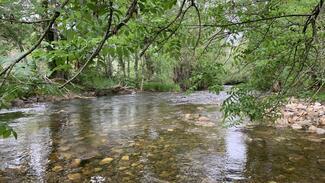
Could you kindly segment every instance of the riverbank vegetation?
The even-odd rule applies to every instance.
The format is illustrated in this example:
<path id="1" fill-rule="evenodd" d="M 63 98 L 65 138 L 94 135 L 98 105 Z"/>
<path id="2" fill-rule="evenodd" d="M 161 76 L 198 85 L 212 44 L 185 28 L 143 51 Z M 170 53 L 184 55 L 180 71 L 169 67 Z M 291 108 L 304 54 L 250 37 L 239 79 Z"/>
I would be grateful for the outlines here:
<path id="1" fill-rule="evenodd" d="M 64 95 L 71 92 L 80 94 L 103 90 L 118 86 L 139 90 L 156 91 L 190 91 L 206 89 L 216 92 L 222 91 L 224 84 L 236 85 L 230 92 L 230 96 L 225 102 L 223 107 L 226 119 L 235 116 L 248 116 L 253 120 L 260 120 L 272 109 L 290 96 L 304 97 L 324 100 L 325 64 L 325 20 L 323 0 L 258 1 L 242 0 L 238 1 L 164 0 L 122 0 L 118 1 L 42 0 L 35 1 L 11 0 L 0 0 L 0 42 L 2 46 L 0 50 L 0 108 L 9 108 L 15 99 L 24 99 L 35 96 Z M 11 133 L 12 129 L 2 124 L 0 132 Z"/>

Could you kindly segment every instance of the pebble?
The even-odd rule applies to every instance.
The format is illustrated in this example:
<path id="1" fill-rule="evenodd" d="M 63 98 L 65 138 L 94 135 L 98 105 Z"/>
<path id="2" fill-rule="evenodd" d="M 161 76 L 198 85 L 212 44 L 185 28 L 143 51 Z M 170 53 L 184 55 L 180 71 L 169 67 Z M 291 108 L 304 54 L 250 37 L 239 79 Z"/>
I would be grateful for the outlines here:
<path id="1" fill-rule="evenodd" d="M 127 156 L 123 156 L 121 159 L 121 160 L 128 161 L 129 160 L 129 156 L 125 155 Z"/>
<path id="2" fill-rule="evenodd" d="M 95 172 L 99 172 L 102 171 L 102 168 L 95 168 L 94 170 Z"/>
<path id="3" fill-rule="evenodd" d="M 81 160 L 82 159 L 75 159 L 73 160 L 72 161 L 71 166 L 72 168 L 76 168 L 76 167 L 80 166 Z"/>
<path id="4" fill-rule="evenodd" d="M 72 181 L 76 181 L 81 179 L 81 174 L 79 173 L 76 173 L 72 174 L 68 174 L 68 179 Z"/>
<path id="5" fill-rule="evenodd" d="M 99 162 L 99 165 L 103 165 L 111 163 L 113 160 L 113 159 L 114 158 L 108 157 L 104 159 Z"/>
<path id="6" fill-rule="evenodd" d="M 59 172 L 63 170 L 63 167 L 59 165 L 55 166 L 52 170 L 52 171 L 57 172 Z"/>
<path id="7" fill-rule="evenodd" d="M 320 135 L 321 135 L 325 134 L 325 129 L 319 128 L 317 128 L 316 131 L 317 134 Z"/>
<path id="8" fill-rule="evenodd" d="M 312 125 L 308 128 L 308 132 L 309 132 L 313 133 L 317 131 L 317 127 L 316 127 L 313 125 Z"/>
<path id="9" fill-rule="evenodd" d="M 200 121 L 209 121 L 210 119 L 208 117 L 202 116 L 197 119 Z"/>
<path id="10" fill-rule="evenodd" d="M 297 130 L 303 129 L 302 128 L 302 126 L 298 124 L 295 124 L 291 125 L 292 129 Z"/>

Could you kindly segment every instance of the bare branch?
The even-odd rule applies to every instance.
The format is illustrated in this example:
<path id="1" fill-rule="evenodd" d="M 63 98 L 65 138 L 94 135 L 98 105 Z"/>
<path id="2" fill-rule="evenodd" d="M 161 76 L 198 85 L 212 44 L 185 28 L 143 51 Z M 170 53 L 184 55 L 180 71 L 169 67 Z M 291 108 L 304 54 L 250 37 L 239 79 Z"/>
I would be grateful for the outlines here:
<path id="1" fill-rule="evenodd" d="M 8 19 L 4 18 L 0 18 L 0 21 L 8 22 L 12 23 L 25 24 L 37 24 L 51 21 L 51 19 L 34 20 L 31 21 L 19 20 L 11 18 Z"/>

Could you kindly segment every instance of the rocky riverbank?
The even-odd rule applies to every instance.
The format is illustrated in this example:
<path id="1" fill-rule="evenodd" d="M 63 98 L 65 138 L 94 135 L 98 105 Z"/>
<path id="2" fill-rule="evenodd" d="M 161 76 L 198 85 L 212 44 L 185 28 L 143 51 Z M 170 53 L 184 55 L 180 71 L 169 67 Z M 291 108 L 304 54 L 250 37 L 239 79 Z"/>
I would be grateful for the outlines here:
<path id="1" fill-rule="evenodd" d="M 318 102 L 314 102 L 312 103 L 299 100 L 291 100 L 290 102 L 281 109 L 281 118 L 279 118 L 276 122 L 276 127 L 290 127 L 295 130 L 299 130 L 304 131 L 311 133 L 315 133 L 321 135 L 325 134 L 325 105 Z"/>

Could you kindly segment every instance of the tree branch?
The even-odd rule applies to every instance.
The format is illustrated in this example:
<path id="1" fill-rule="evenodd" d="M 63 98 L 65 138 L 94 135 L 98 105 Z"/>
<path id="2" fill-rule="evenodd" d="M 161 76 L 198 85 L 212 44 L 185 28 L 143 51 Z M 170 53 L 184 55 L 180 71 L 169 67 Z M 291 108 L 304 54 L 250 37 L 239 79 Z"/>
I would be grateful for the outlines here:
<path id="1" fill-rule="evenodd" d="M 85 64 L 83 66 L 74 76 L 59 87 L 59 88 L 63 88 L 64 87 L 72 81 L 78 76 L 81 74 L 81 73 L 86 67 L 100 52 L 105 43 L 108 39 L 114 35 L 116 35 L 121 28 L 122 27 L 131 19 L 133 12 L 137 11 L 136 10 L 137 4 L 137 0 L 133 0 L 132 4 L 130 5 L 126 14 L 123 20 L 118 24 L 111 30 L 112 20 L 113 16 L 113 12 L 112 1 L 110 1 L 110 13 L 108 23 L 108 25 L 104 36 L 95 50 L 87 60 Z"/>
<path id="2" fill-rule="evenodd" d="M 8 22 L 12 23 L 25 24 L 37 24 L 51 21 L 51 19 L 34 20 L 31 21 L 19 20 L 11 18 L 0 18 L 0 21 Z"/>
<path id="3" fill-rule="evenodd" d="M 247 24 L 252 23 L 263 21 L 278 19 L 282 18 L 293 17 L 308 17 L 314 14 L 292 14 L 290 15 L 286 15 L 270 17 L 264 18 L 253 20 L 249 20 L 241 22 L 238 22 L 226 24 L 210 24 L 194 25 L 184 25 L 184 26 L 201 27 L 227 27 L 231 26 Z"/>
<path id="4" fill-rule="evenodd" d="M 180 8 L 177 15 L 176 16 L 173 20 L 164 27 L 158 30 L 151 40 L 150 39 L 148 43 L 146 43 L 146 44 L 141 52 L 140 51 L 139 57 L 142 57 L 147 50 L 158 37 L 160 33 L 161 33 L 167 29 L 178 20 L 178 19 L 183 13 L 183 9 L 185 5 L 186 0 L 183 0 Z"/>
<path id="5" fill-rule="evenodd" d="M 4 69 L 0 74 L 0 76 L 1 76 L 6 73 L 9 69 L 13 67 L 22 60 L 30 54 L 39 46 L 46 36 L 48 32 L 49 32 L 57 18 L 59 17 L 61 13 L 57 10 L 58 11 L 55 11 L 53 16 L 52 16 L 51 20 L 46 29 L 42 35 L 39 39 L 34 45 L 33 47 L 32 47 L 28 50 L 22 55 L 16 59 L 15 58 L 14 62 Z M 66 4 L 67 4 L 69 0 L 65 0 L 61 5 L 59 8 L 59 9 L 63 9 Z"/>

